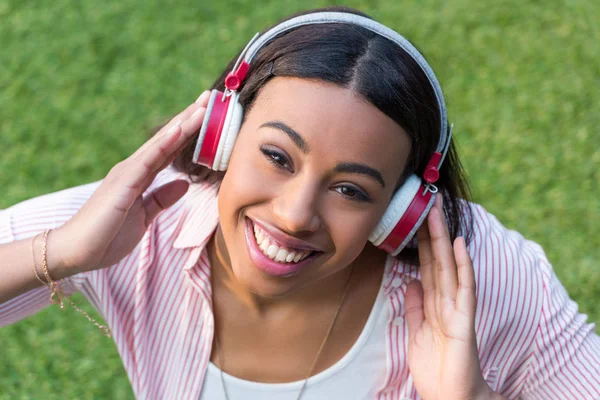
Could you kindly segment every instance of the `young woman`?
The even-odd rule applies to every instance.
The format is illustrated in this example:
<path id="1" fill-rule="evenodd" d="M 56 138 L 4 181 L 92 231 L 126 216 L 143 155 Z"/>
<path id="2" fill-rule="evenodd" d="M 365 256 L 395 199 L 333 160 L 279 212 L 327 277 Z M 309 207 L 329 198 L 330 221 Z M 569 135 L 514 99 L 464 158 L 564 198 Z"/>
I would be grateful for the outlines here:
<path id="1" fill-rule="evenodd" d="M 25 201 L 0 213 L 0 325 L 10 324 L 35 312 L 54 301 L 63 303 L 72 292 L 81 291 L 105 317 L 138 398 L 149 399 L 515 399 L 591 399 L 600 397 L 600 341 L 560 284 L 540 246 L 505 228 L 479 205 L 473 204 L 453 145 L 441 93 L 433 72 L 414 48 L 398 35 L 350 9 L 330 9 L 286 21 L 260 37 L 241 56 L 241 63 L 234 59 L 213 87 L 225 93 L 205 92 L 131 156 L 114 167 L 103 181 Z"/>

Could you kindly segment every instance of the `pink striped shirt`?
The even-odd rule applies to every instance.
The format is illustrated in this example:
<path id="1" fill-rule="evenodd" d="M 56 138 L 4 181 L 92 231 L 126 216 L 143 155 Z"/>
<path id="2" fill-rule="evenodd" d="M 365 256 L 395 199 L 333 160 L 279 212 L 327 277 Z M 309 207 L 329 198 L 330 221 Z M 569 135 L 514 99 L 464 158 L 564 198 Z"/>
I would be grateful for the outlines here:
<path id="1" fill-rule="evenodd" d="M 193 184 L 184 198 L 156 218 L 132 253 L 112 267 L 73 276 L 64 282 L 65 292 L 81 291 L 102 314 L 111 328 L 116 345 L 137 399 L 198 399 L 210 357 L 214 326 L 211 301 L 210 269 L 205 246 L 218 224 L 217 189 L 214 183 Z M 476 331 L 483 375 L 491 388 L 509 399 L 600 399 L 600 339 L 594 332 L 595 324 L 586 322 L 587 316 L 580 313 L 557 278 L 541 247 L 503 226 L 480 206 L 473 205 L 475 224 L 474 240 L 469 247 L 475 270 L 477 297 Z M 385 272 L 383 286 L 388 305 L 393 311 L 387 327 L 386 375 L 382 377 L 377 398 L 382 400 L 401 399 L 421 399 L 414 386 L 407 362 L 407 325 L 404 318 L 404 299 L 407 282 L 421 277 L 415 266 L 398 261 Z M 0 244 L 30 237 L 46 229 L 60 226 L 78 210 L 98 186 L 98 182 L 28 200 L 0 212 Z M 11 324 L 49 305 L 48 288 L 41 287 L 0 305 L 0 326 Z M 167 167 L 157 178 L 150 189 L 174 179 L 187 179 L 184 174 Z"/>

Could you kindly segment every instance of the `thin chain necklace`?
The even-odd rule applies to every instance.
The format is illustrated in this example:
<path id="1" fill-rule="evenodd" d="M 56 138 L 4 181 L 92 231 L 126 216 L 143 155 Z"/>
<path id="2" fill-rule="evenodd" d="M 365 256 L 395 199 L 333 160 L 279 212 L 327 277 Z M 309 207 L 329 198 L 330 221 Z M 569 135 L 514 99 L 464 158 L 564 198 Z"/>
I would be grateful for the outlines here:
<path id="1" fill-rule="evenodd" d="M 354 271 L 354 264 L 346 283 L 344 291 L 341 297 L 340 302 L 331 322 L 327 332 L 319 348 L 315 358 L 305 378 L 296 400 L 300 399 L 306 387 L 308 379 L 312 374 L 321 353 L 331 333 L 343 304 L 349 288 L 351 279 Z M 214 336 L 215 344 L 215 349 L 219 357 L 220 369 L 219 367 L 221 381 L 226 400 L 230 400 L 224 378 L 224 356 L 220 349 L 217 332 L 215 323 L 215 332 Z"/>

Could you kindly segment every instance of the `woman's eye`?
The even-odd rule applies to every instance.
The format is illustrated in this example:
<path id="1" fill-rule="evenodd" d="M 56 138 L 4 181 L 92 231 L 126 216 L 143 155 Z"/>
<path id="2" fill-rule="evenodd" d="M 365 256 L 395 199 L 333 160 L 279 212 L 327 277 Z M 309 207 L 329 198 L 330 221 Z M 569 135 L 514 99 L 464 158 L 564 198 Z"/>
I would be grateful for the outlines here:
<path id="1" fill-rule="evenodd" d="M 361 190 L 350 186 L 340 186 L 333 189 L 337 191 L 337 192 L 352 200 L 366 202 L 370 201 L 369 196 Z"/>
<path id="2" fill-rule="evenodd" d="M 283 168 L 289 171 L 293 171 L 292 170 L 290 163 L 288 159 L 285 155 L 278 151 L 270 149 L 264 148 L 259 149 L 265 156 L 269 162 L 280 168 Z"/>

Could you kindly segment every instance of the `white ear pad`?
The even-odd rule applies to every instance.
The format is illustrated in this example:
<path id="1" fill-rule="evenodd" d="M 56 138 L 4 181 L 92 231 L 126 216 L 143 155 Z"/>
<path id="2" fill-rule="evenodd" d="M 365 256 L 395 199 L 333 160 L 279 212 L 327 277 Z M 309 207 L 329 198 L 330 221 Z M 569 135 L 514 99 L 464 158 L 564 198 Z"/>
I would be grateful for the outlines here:
<path id="1" fill-rule="evenodd" d="M 204 140 L 208 127 L 208 122 L 211 116 L 211 115 L 218 91 L 216 90 L 212 90 L 209 99 L 206 110 L 204 119 L 202 123 L 201 129 L 196 144 L 192 160 L 194 163 L 198 163 L 198 161 Z"/>
<path id="2" fill-rule="evenodd" d="M 238 100 L 238 92 L 232 92 L 229 105 L 223 127 L 219 144 L 212 169 L 219 171 L 225 171 L 227 167 L 241 124 L 243 117 L 243 109 Z"/>
<path id="3" fill-rule="evenodd" d="M 379 246 L 392 231 L 404 214 L 422 186 L 420 178 L 413 174 L 405 182 L 399 190 L 395 193 L 386 210 L 383 216 L 378 224 L 370 235 L 368 240 L 372 242 L 375 246 Z"/>

